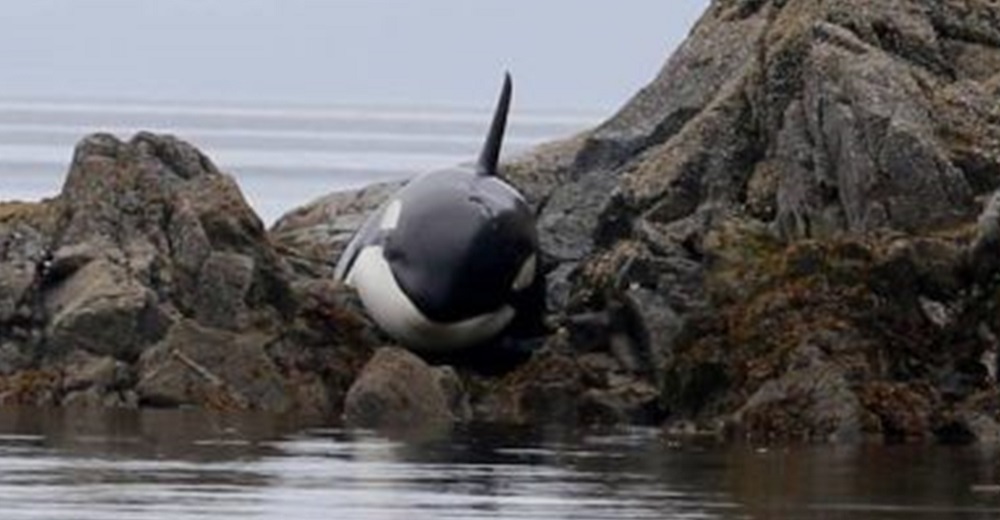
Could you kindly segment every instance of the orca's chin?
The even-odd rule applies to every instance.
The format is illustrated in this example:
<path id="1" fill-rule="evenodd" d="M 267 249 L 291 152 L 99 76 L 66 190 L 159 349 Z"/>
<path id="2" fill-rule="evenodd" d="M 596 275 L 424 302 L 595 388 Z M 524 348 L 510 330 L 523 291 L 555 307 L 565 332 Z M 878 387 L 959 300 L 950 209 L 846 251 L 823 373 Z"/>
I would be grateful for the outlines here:
<path id="1" fill-rule="evenodd" d="M 459 321 L 446 323 L 435 322 L 426 317 L 400 287 L 380 246 L 368 246 L 360 252 L 346 280 L 347 284 L 356 289 L 366 309 L 378 325 L 390 335 L 412 350 L 438 354 L 458 351 L 483 343 L 497 336 L 514 318 L 515 310 L 507 304 L 497 310 Z"/>

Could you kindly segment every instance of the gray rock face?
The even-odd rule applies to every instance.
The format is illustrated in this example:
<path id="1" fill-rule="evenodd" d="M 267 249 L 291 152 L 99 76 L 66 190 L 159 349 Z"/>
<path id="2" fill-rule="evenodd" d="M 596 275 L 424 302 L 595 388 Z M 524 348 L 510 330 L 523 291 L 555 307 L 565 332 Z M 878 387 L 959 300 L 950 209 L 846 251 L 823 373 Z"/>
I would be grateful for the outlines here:
<path id="1" fill-rule="evenodd" d="M 967 298 L 970 280 L 992 280 L 997 270 L 996 204 L 991 202 L 970 242 L 967 230 L 980 211 L 980 200 L 1000 186 L 1000 104 L 1000 40 L 996 39 L 1000 8 L 990 2 L 898 0 L 874 3 L 855 0 L 812 1 L 716 1 L 656 78 L 607 122 L 578 138 L 571 152 L 531 158 L 530 164 L 557 164 L 558 182 L 544 186 L 515 161 L 509 176 L 540 202 L 540 230 L 560 298 L 549 303 L 555 312 L 613 312 L 625 302 L 635 309 L 626 327 L 629 349 L 654 365 L 650 373 L 677 419 L 693 418 L 711 423 L 743 410 L 753 433 L 853 439 L 861 432 L 929 432 L 951 382 L 925 392 L 916 381 L 922 377 L 966 381 L 976 370 L 966 367 L 989 345 L 968 338 L 993 304 Z M 796 257 L 810 276 L 828 277 L 830 263 L 867 281 L 863 293 L 892 301 L 880 316 L 882 327 L 903 331 L 915 319 L 934 329 L 926 335 L 957 343 L 953 351 L 932 360 L 923 339 L 913 339 L 896 372 L 858 362 L 854 348 L 805 356 L 809 363 L 792 363 L 789 345 L 804 344 L 794 320 L 805 320 L 834 337 L 844 336 L 832 323 L 841 323 L 855 337 L 880 338 L 855 349 L 896 349 L 892 334 L 850 313 L 847 292 L 825 301 L 788 302 L 795 283 L 775 280 L 789 273 L 778 258 L 802 240 L 835 240 L 859 236 L 866 244 L 842 259 Z M 802 424 L 783 422 L 775 402 L 813 402 L 801 412 Z M 898 397 L 920 413 L 903 414 L 905 428 L 886 412 Z M 768 307 L 786 310 L 786 318 L 743 322 Z M 892 399 L 870 379 L 891 379 Z M 859 262 L 873 264 L 871 273 L 855 270 Z M 926 237 L 920 240 L 895 240 L 897 236 Z M 620 353 L 612 340 L 605 348 Z"/>
<path id="2" fill-rule="evenodd" d="M 779 175 L 777 202 L 779 224 L 789 231 L 809 236 L 808 223 L 830 203 L 822 203 L 824 186 L 840 207 L 840 227 L 862 232 L 884 227 L 913 231 L 954 223 L 968 217 L 973 210 L 973 190 L 959 168 L 950 161 L 947 144 L 938 140 L 935 131 L 936 105 L 926 89 L 935 89 L 935 77 L 927 71 L 869 45 L 856 34 L 841 26 L 821 24 L 813 30 L 819 40 L 806 58 L 810 64 L 805 80 L 802 105 L 788 107 L 785 138 L 802 143 L 805 137 L 812 137 L 812 149 L 796 150 L 795 144 L 778 142 L 778 147 L 813 164 L 810 171 Z M 774 164 L 792 162 L 790 157 L 775 153 Z M 806 128 L 794 128 L 804 120 Z"/>
<path id="3" fill-rule="evenodd" d="M 140 134 L 127 144 L 107 135 L 90 136 L 79 144 L 58 205 L 62 224 L 55 243 L 47 290 L 43 297 L 50 317 L 47 346 L 56 354 L 77 349 L 133 360 L 147 347 L 159 341 L 173 322 L 189 316 L 210 325 L 237 330 L 254 320 L 273 319 L 290 311 L 285 265 L 267 243 L 261 223 L 245 203 L 237 186 L 196 149 L 174 138 Z"/>
<path id="4" fill-rule="evenodd" d="M 617 114 L 597 128 L 590 136 L 582 152 L 584 162 L 602 165 L 617 164 L 630 160 L 644 149 L 657 145 L 675 136 L 700 113 L 705 111 L 730 84 L 743 82 L 753 72 L 757 53 L 768 26 L 766 16 L 734 16 L 734 8 L 726 6 L 727 2 L 717 2 L 691 32 L 691 36 L 675 51 L 657 77 L 630 100 Z M 714 21 L 723 15 L 728 21 L 725 31 L 720 31 Z"/>
<path id="5" fill-rule="evenodd" d="M 797 437 L 803 440 L 845 441 L 858 441 L 862 435 L 862 419 L 864 412 L 861 401 L 853 390 L 843 367 L 828 361 L 823 351 L 813 345 L 805 344 L 792 353 L 791 369 L 780 377 L 764 383 L 747 401 L 735 415 L 736 426 L 752 437 L 759 435 L 766 441 L 769 432 L 781 431 L 784 437 Z"/>
<path id="6" fill-rule="evenodd" d="M 600 215 L 608 208 L 616 184 L 614 176 L 605 171 L 595 171 L 587 174 L 577 181 L 561 187 L 553 191 L 538 222 L 540 246 L 545 253 L 560 262 L 569 262 L 582 260 L 594 251 L 594 231 L 599 224 Z"/>
<path id="7" fill-rule="evenodd" d="M 36 272 L 45 259 L 47 240 L 37 229 L 23 225 L 13 225 L 8 227 L 0 227 L 0 323 L 8 323 L 14 319 L 25 303 L 25 299 L 36 277 Z"/>
<path id="8" fill-rule="evenodd" d="M 377 351 L 350 389 L 345 402 L 345 419 L 348 425 L 401 432 L 434 430 L 468 418 L 470 413 L 462 384 L 453 370 L 448 367 L 433 368 L 408 351 L 398 348 L 382 348 Z"/>
<path id="9" fill-rule="evenodd" d="M 261 409 L 282 412 L 292 409 L 292 400 L 275 363 L 267 354 L 266 347 L 275 340 L 265 335 L 236 334 L 223 330 L 204 328 L 191 321 L 185 321 L 172 328 L 168 336 L 159 344 L 145 351 L 138 364 L 138 380 L 136 391 L 141 403 L 153 406 L 174 406 L 200 404 L 207 404 L 214 407 L 244 409 Z"/>
<path id="10" fill-rule="evenodd" d="M 656 78 L 607 122 L 571 142 L 509 165 L 508 176 L 534 199 L 543 201 L 540 221 L 543 241 L 557 260 L 579 260 L 609 229 L 618 237 L 648 223 L 667 226 L 710 208 L 732 208 L 770 224 L 783 238 L 823 237 L 844 231 L 863 233 L 885 228 L 914 232 L 965 222 L 979 210 L 973 198 L 998 186 L 996 118 L 997 63 L 992 30 L 985 30 L 997 15 L 990 3 L 896 1 L 871 3 L 845 0 L 825 2 L 750 2 L 716 1 Z M 539 184 L 537 170 L 545 165 L 555 184 Z"/>
<path id="11" fill-rule="evenodd" d="M 363 223 L 368 214 L 384 202 L 388 197 L 402 186 L 403 182 L 392 182 L 373 185 L 357 191 L 332 193 L 284 215 L 276 222 L 271 231 L 271 236 L 295 267 L 313 276 L 331 277 L 339 256 L 356 231 Z"/>
<path id="12" fill-rule="evenodd" d="M 110 355 L 125 359 L 132 357 L 164 333 L 169 319 L 156 305 L 155 295 L 148 289 L 129 277 L 126 272 L 103 259 L 89 262 L 47 294 L 46 307 L 51 318 L 47 333 L 47 347 L 53 354 L 70 352 L 77 349 L 100 355 Z"/>
<path id="13" fill-rule="evenodd" d="M 126 143 L 103 134 L 87 137 L 78 145 L 63 190 L 56 199 L 33 205 L 0 205 L 0 375 L 0 395 L 5 403 L 58 404 L 85 406 L 191 405 L 281 411 L 303 408 L 320 414 L 335 412 L 342 403 L 329 399 L 330 392 L 342 394 L 357 368 L 354 356 L 366 353 L 366 333 L 346 333 L 354 313 L 335 287 L 301 281 L 278 252 L 231 177 L 222 173 L 198 149 L 173 137 L 141 133 Z M 338 348 L 353 341 L 357 349 Z"/>

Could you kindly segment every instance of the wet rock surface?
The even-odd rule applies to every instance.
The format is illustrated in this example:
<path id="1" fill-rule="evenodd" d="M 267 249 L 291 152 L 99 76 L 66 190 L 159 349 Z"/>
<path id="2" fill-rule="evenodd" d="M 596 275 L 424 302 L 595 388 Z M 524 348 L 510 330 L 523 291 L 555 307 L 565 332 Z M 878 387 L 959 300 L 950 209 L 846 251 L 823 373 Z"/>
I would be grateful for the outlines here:
<path id="1" fill-rule="evenodd" d="M 502 174 L 522 190 L 537 212 L 553 332 L 526 363 L 491 376 L 459 364 L 433 366 L 401 350 L 372 350 L 386 341 L 359 310 L 352 295 L 328 281 L 337 257 L 355 228 L 398 186 L 376 185 L 357 192 L 333 194 L 292 212 L 266 233 L 231 181 L 194 149 L 172 138 L 142 134 L 126 144 L 104 135 L 87 138 L 79 147 L 63 194 L 37 205 L 0 206 L 0 402 L 129 406 L 145 404 L 313 410 L 338 416 L 346 400 L 349 421 L 370 426 L 469 420 L 525 424 L 652 424 L 686 435 L 706 432 L 765 442 L 891 440 L 996 441 L 1000 427 L 997 379 L 1000 318 L 1000 51 L 1000 5 L 983 0 L 787 1 L 716 0 L 654 80 L 610 119 L 593 130 L 539 148 L 502 166 Z"/>
<path id="2" fill-rule="evenodd" d="M 344 416 L 346 423 L 352 426 L 397 431 L 416 431 L 447 427 L 454 423 L 470 419 L 469 406 L 462 382 L 451 367 L 432 367 L 414 354 L 402 348 L 390 347 L 379 349 L 365 366 L 346 396 Z"/>

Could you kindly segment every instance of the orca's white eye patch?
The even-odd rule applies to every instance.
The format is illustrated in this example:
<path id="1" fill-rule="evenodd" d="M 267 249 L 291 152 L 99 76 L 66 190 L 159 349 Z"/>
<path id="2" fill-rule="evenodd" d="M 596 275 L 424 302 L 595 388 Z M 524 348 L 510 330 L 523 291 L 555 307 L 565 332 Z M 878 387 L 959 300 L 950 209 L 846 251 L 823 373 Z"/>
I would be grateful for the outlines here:
<path id="1" fill-rule="evenodd" d="M 530 286 L 535 279 L 537 267 L 537 254 L 532 254 L 522 265 L 512 285 L 512 289 L 516 292 L 522 291 Z"/>
<path id="2" fill-rule="evenodd" d="M 385 230 L 394 230 L 398 225 L 402 209 L 402 204 L 400 200 L 396 199 L 396 200 L 391 201 L 384 211 L 380 224 L 380 229 Z"/>

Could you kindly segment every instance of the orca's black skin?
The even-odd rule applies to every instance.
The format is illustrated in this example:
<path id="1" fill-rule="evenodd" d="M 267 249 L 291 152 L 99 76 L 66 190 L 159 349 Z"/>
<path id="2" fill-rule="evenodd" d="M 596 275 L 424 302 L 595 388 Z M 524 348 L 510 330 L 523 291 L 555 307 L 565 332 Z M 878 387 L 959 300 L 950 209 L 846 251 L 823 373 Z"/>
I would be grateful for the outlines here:
<path id="1" fill-rule="evenodd" d="M 497 169 L 503 138 L 505 132 L 512 95 L 512 81 L 508 72 L 504 77 L 504 82 L 491 125 L 477 164 L 477 174 L 485 176 L 497 176 Z"/>
<path id="2" fill-rule="evenodd" d="M 344 280 L 361 250 L 370 245 L 381 245 L 397 284 L 425 317 L 439 323 L 454 323 L 495 311 L 508 304 L 516 311 L 507 333 L 526 338 L 541 333 L 544 307 L 544 278 L 538 268 L 529 287 L 516 292 L 512 286 L 522 265 L 534 254 L 539 262 L 535 216 L 520 194 L 497 176 L 497 167 L 512 94 L 511 78 L 507 75 L 486 141 L 476 165 L 429 173 L 415 178 L 389 199 L 399 202 L 400 212 L 395 229 L 383 230 L 380 225 L 388 203 L 371 215 L 346 248 L 337 267 L 337 278 Z"/>
<path id="3" fill-rule="evenodd" d="M 400 286 L 427 318 L 440 323 L 455 322 L 496 310 L 513 297 L 511 287 L 521 266 L 538 249 L 533 213 L 517 193 L 494 177 L 473 176 L 461 170 L 432 173 L 403 189 L 396 197 L 403 205 L 397 229 L 385 237 L 385 255 Z"/>

